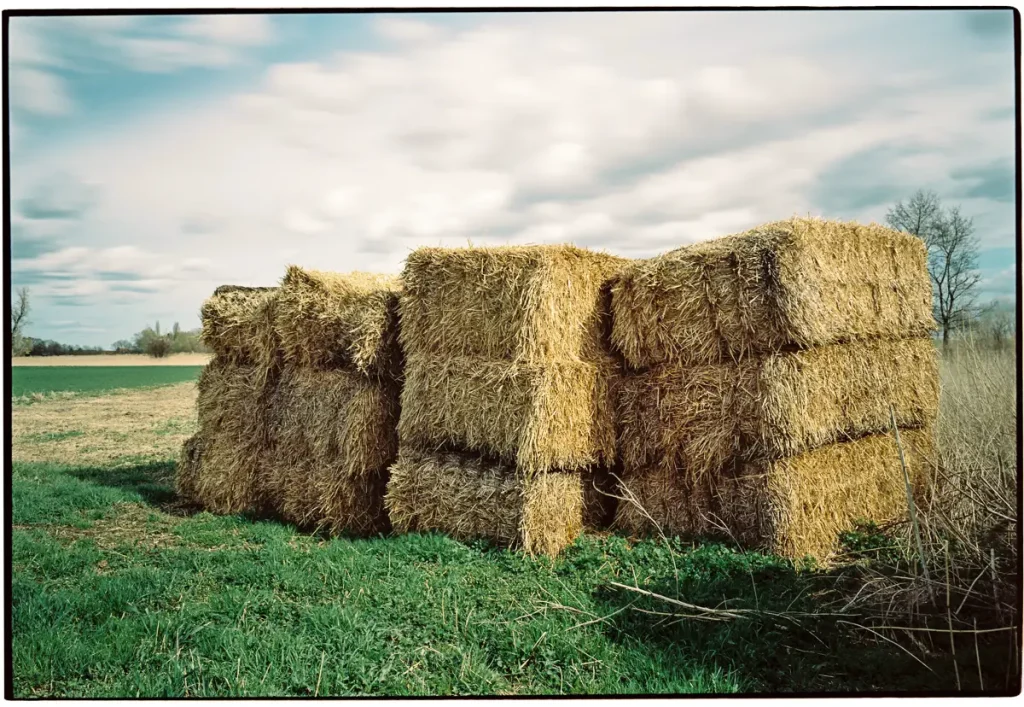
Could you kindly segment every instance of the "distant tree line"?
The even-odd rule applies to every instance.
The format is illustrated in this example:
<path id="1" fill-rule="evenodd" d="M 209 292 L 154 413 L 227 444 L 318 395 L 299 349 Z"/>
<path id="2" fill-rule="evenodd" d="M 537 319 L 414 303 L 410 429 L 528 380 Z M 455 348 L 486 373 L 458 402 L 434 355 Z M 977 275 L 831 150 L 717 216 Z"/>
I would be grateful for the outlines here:
<path id="1" fill-rule="evenodd" d="M 160 325 L 158 321 L 154 327 L 148 326 L 136 334 L 129 340 L 125 339 L 114 342 L 112 346 L 114 353 L 142 353 L 159 358 L 176 353 L 209 353 L 209 348 L 201 341 L 201 329 L 187 330 L 181 329 L 179 324 L 175 322 L 170 332 L 161 334 Z"/>
<path id="2" fill-rule="evenodd" d="M 209 348 L 204 345 L 201 339 L 201 329 L 183 330 L 176 321 L 170 332 L 161 334 L 159 321 L 153 328 L 148 326 L 129 339 L 119 340 L 112 345 L 112 351 L 106 351 L 102 347 L 70 345 L 51 340 L 33 338 L 24 335 L 25 326 L 29 323 L 30 301 L 28 288 L 24 287 L 18 290 L 11 306 L 11 352 L 13 356 L 38 356 L 81 355 L 141 353 L 160 358 L 175 353 L 209 353 Z"/>
<path id="3" fill-rule="evenodd" d="M 54 340 L 35 339 L 28 337 L 23 340 L 22 352 L 17 355 L 40 356 L 96 355 L 106 353 L 102 347 L 94 347 L 63 344 Z"/>

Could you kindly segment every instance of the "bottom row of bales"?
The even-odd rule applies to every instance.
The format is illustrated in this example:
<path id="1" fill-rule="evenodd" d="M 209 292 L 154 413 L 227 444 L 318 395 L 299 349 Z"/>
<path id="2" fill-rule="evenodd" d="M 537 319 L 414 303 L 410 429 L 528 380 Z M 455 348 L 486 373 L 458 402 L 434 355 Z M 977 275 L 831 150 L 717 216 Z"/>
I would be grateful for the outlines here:
<path id="1" fill-rule="evenodd" d="M 938 392 L 926 266 L 898 233 L 839 229 L 839 235 L 853 239 L 855 267 L 844 273 L 833 223 L 797 220 L 773 227 L 671 253 L 649 261 L 628 261 L 567 246 L 450 249 L 424 248 L 410 254 L 402 278 L 289 269 L 279 288 L 219 288 L 202 308 L 204 338 L 216 354 L 199 381 L 199 432 L 183 447 L 177 482 L 180 494 L 215 512 L 268 514 L 308 528 L 365 536 L 385 532 L 440 531 L 458 539 L 483 538 L 533 554 L 556 554 L 586 529 L 615 528 L 632 534 L 727 535 L 744 545 L 791 557 L 829 557 L 841 532 L 860 519 L 884 522 L 907 513 L 907 488 L 890 421 L 899 426 L 908 479 L 919 493 L 927 481 Z M 833 251 L 814 252 L 815 238 Z M 763 309 L 737 314 L 747 302 Z M 704 295 L 688 297 L 699 282 Z"/>

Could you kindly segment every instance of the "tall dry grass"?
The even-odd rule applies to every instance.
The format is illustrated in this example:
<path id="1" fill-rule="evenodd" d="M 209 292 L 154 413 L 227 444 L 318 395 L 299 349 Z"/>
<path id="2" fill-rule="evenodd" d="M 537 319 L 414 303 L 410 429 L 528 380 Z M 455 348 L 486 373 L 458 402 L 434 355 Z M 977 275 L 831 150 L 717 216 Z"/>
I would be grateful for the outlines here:
<path id="1" fill-rule="evenodd" d="M 919 545 L 910 521 L 890 529 L 898 541 L 896 549 L 868 564 L 852 598 L 845 602 L 845 609 L 856 612 L 868 626 L 883 627 L 888 635 L 905 643 L 923 658 L 941 652 L 974 658 L 980 646 L 1000 644 L 1007 650 L 996 652 L 1005 663 L 1008 687 L 1020 678 L 1019 549 L 1017 430 L 1017 361 L 1014 346 L 993 347 L 983 340 L 964 338 L 952 341 L 941 351 L 941 394 L 937 433 L 937 455 L 931 466 L 932 483 L 916 507 L 921 539 Z M 955 670 L 956 684 L 966 689 L 980 688 L 971 671 Z"/>

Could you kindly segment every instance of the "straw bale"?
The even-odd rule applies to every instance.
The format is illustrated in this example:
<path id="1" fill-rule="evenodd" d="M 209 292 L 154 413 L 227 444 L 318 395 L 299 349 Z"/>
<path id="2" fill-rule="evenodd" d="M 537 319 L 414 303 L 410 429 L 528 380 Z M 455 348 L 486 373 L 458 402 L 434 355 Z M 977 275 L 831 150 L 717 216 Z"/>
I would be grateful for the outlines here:
<path id="1" fill-rule="evenodd" d="M 387 519 L 382 506 L 387 469 L 397 451 L 398 390 L 396 386 L 347 370 L 323 370 L 299 367 L 285 367 L 271 404 L 270 421 L 272 452 L 265 461 L 261 473 L 267 506 L 287 521 L 303 526 L 323 526 L 333 532 L 366 535 L 387 530 Z"/>
<path id="2" fill-rule="evenodd" d="M 721 511 L 713 477 L 697 479 L 665 467 L 631 468 L 623 474 L 621 496 L 625 499 L 618 503 L 612 527 L 631 535 L 679 536 L 689 537 L 714 533 Z"/>
<path id="3" fill-rule="evenodd" d="M 701 366 L 665 364 L 625 377 L 618 386 L 619 450 L 626 470 L 654 467 L 685 470 L 691 477 L 713 472 L 736 455 L 746 460 L 778 459 L 828 444 L 889 430 L 891 402 L 901 427 L 921 427 L 935 419 L 939 392 L 937 350 L 929 338 L 890 341 L 873 340 L 776 353 Z"/>
<path id="4" fill-rule="evenodd" d="M 725 532 L 743 545 L 795 559 L 810 556 L 824 563 L 837 548 L 839 534 L 852 528 L 860 520 L 882 523 L 903 518 L 907 511 L 906 491 L 898 451 L 892 434 L 877 434 L 854 441 L 828 445 L 803 454 L 772 461 L 740 463 L 722 475 L 699 479 L 662 470 L 637 470 L 627 473 L 624 483 L 634 494 L 647 514 L 632 504 L 620 502 L 614 526 L 633 533 L 655 533 L 659 525 L 666 534 L 690 535 Z M 934 457 L 934 427 L 900 432 L 916 498 L 922 495 Z"/>
<path id="5" fill-rule="evenodd" d="M 200 433 L 202 437 L 202 462 L 194 486 L 196 500 L 212 512 L 230 514 L 252 510 L 256 505 L 259 493 L 257 482 L 259 465 L 271 446 L 266 413 L 276 382 L 276 376 L 268 376 L 267 369 L 257 365 L 235 365 L 216 358 L 202 370 L 199 380 L 197 404 Z"/>
<path id="6" fill-rule="evenodd" d="M 665 362 L 706 363 L 789 346 L 809 347 L 852 340 L 927 336 L 933 330 L 932 297 L 925 246 L 920 239 L 881 226 L 801 218 L 766 224 L 747 232 L 678 249 L 628 266 L 613 286 L 613 317 L 612 340 L 632 367 L 643 368 Z"/>
<path id="7" fill-rule="evenodd" d="M 576 471 L 596 464 L 609 465 L 615 460 L 614 383 L 620 364 L 610 355 L 595 363 L 576 360 L 553 361 L 538 365 L 461 356 L 448 357 L 411 355 L 407 357 L 399 433 L 403 443 L 423 449 L 449 447 L 498 456 L 528 474 L 553 470 Z"/>
<path id="8" fill-rule="evenodd" d="M 408 256 L 403 273 L 404 291 L 400 301 L 402 345 L 407 355 L 474 356 L 492 360 L 511 360 L 536 364 L 554 360 L 593 359 L 607 350 L 609 291 L 611 281 L 628 261 L 621 258 L 564 245 L 475 248 L 418 248 Z"/>
<path id="9" fill-rule="evenodd" d="M 336 273 L 303 269 L 293 265 L 288 267 L 280 289 L 275 320 L 275 324 L 285 362 L 310 367 L 329 367 L 350 366 L 364 374 L 381 374 L 392 365 L 397 351 L 397 311 L 400 280 L 394 276 L 360 272 Z"/>
<path id="10" fill-rule="evenodd" d="M 217 288 L 212 296 L 204 302 L 201 309 L 202 339 L 220 358 L 227 362 L 239 365 L 255 364 L 267 371 L 275 366 L 278 358 L 279 342 L 274 327 L 274 313 L 278 298 L 278 288 L 245 287 L 226 285 Z"/>
<path id="11" fill-rule="evenodd" d="M 178 497 L 182 500 L 189 502 L 194 502 L 196 498 L 196 481 L 201 471 L 201 461 L 203 442 L 199 434 L 195 434 L 186 440 L 183 444 L 176 467 L 175 480 L 175 489 Z"/>
<path id="12" fill-rule="evenodd" d="M 468 455 L 448 452 L 425 453 L 407 449 L 403 446 L 397 461 L 391 468 L 385 503 L 395 530 L 402 532 L 442 531 L 460 540 L 486 538 L 500 545 L 520 548 L 529 554 L 556 555 L 576 538 L 582 529 L 583 505 L 582 485 L 578 474 L 555 472 L 528 477 L 517 473 L 512 466 Z"/>

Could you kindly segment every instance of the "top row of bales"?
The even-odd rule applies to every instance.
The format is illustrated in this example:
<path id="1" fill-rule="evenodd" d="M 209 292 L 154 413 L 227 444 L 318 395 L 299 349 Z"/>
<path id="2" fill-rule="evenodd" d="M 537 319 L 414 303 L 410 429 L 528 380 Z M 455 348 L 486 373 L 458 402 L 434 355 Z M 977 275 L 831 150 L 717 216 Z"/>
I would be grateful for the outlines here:
<path id="1" fill-rule="evenodd" d="M 854 341 L 927 337 L 935 328 L 925 246 L 920 239 L 879 226 L 799 218 L 767 224 L 746 232 L 688 246 L 632 265 L 615 285 L 612 341 L 632 367 L 642 369 L 665 363 L 707 364 L 760 353 Z"/>
<path id="2" fill-rule="evenodd" d="M 753 461 L 751 437 L 795 451 L 791 429 L 807 430 L 808 448 L 885 429 L 878 415 L 893 400 L 901 425 L 926 428 L 937 402 L 932 350 L 920 346 L 933 328 L 924 246 L 917 239 L 874 226 L 794 219 L 635 262 L 566 245 L 459 249 L 421 248 L 409 254 L 401 281 L 320 274 L 290 268 L 280 289 L 246 294 L 261 304 L 211 335 L 218 359 L 255 367 L 243 388 L 259 389 L 265 415 L 248 410 L 247 430 L 266 447 L 265 462 L 249 464 L 249 502 L 282 512 L 282 496 L 295 521 L 325 523 L 326 496 L 339 496 L 339 470 L 370 447 L 381 452 L 366 457 L 378 490 L 391 464 L 386 513 L 397 530 L 441 530 L 457 537 L 487 536 L 535 552 L 555 553 L 577 535 L 585 522 L 598 527 L 607 519 L 607 480 L 623 461 L 626 481 L 638 483 L 669 529 L 695 528 L 680 519 L 727 506 L 736 466 Z M 312 376 L 342 371 L 373 382 L 380 397 L 377 416 L 346 407 L 352 395 L 330 395 Z M 859 508 L 890 514 L 898 503 L 871 504 L 869 483 L 848 487 L 838 510 L 817 503 L 816 517 L 830 517 L 825 533 Z M 779 486 L 748 484 L 735 496 L 775 499 L 755 507 L 760 516 L 787 514 L 796 503 L 808 507 L 805 490 L 781 499 Z M 837 457 L 809 462 L 809 476 L 859 476 L 846 447 Z M 620 504 L 616 525 L 627 530 L 648 529 L 630 520 L 631 504 Z M 352 419 L 359 418 L 365 438 L 351 451 Z M 349 522 L 336 512 L 331 529 L 380 527 Z M 201 438 L 217 436 L 203 421 L 201 384 Z M 401 408 L 396 433 L 384 429 Z M 234 487 L 237 508 L 244 498 L 241 482 Z M 204 323 L 225 315 L 204 309 Z M 909 349 L 889 345 L 899 339 L 914 342 Z M 818 427 L 807 416 L 827 411 Z M 799 545 L 771 546 L 786 553 Z M 843 350 L 855 341 L 869 348 Z M 313 385 L 295 385 L 297 375 Z"/>

